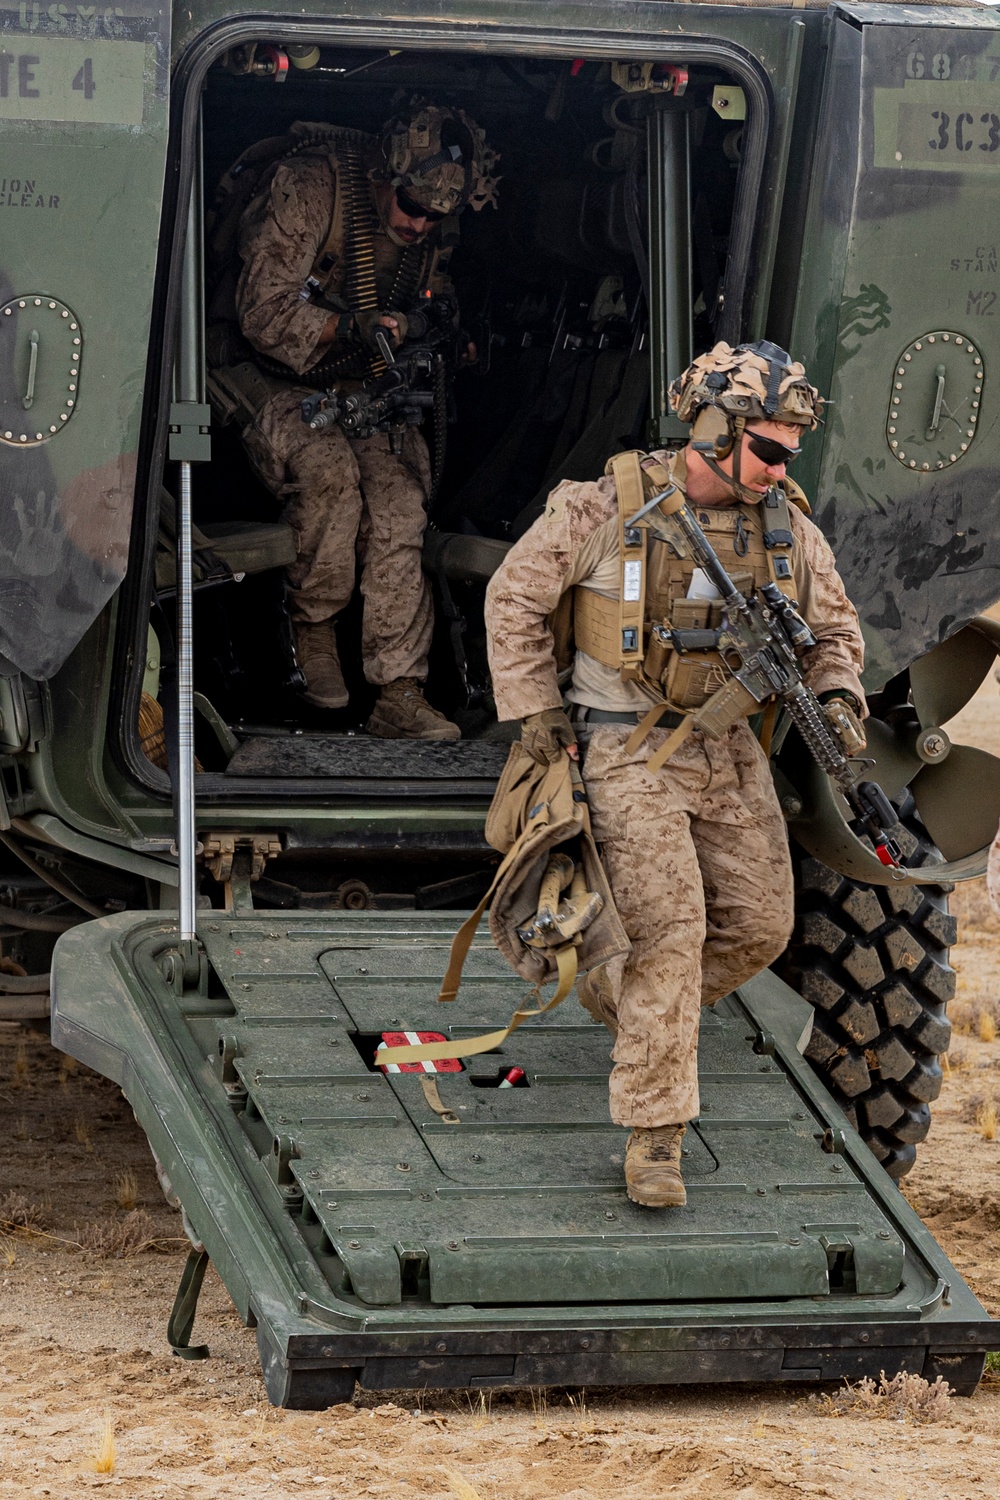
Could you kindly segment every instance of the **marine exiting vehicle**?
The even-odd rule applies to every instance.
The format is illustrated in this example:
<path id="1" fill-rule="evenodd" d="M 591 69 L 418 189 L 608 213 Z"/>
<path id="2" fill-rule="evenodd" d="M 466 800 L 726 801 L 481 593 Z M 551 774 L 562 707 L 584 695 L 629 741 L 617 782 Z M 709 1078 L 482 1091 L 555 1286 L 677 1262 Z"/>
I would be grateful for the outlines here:
<path id="1" fill-rule="evenodd" d="M 169 1336 L 189 1356 L 200 1277 L 210 1256 L 257 1340 L 272 1401 L 320 1407 L 365 1387 L 827 1379 L 912 1369 L 970 1392 L 1000 1334 L 896 1189 L 927 1132 L 949 1038 L 949 883 L 981 872 L 1000 818 L 1000 763 L 945 731 L 995 663 L 1000 627 L 981 615 L 1000 595 L 992 383 L 998 361 L 999 16 L 978 4 L 705 5 L 579 0 L 558 10 L 489 0 L 459 15 L 412 5 L 336 18 L 314 0 L 285 22 L 258 6 L 156 7 L 129 0 L 113 10 L 27 4 L 3 14 L 0 115 L 8 148 L 0 181 L 0 946 L 0 1014 L 51 1020 L 56 1044 L 123 1085 L 194 1244 Z M 496 874 L 484 820 L 511 738 L 496 716 L 485 653 L 485 585 L 559 479 L 592 479 L 616 453 L 681 447 L 689 433 L 669 406 L 668 387 L 696 354 L 762 340 L 795 353 L 827 406 L 795 469 L 865 627 L 866 750 L 845 779 L 819 767 L 786 717 L 773 724 L 771 770 L 793 840 L 798 920 L 787 952 L 702 1019 L 699 1114 L 682 1141 L 687 1204 L 663 1215 L 628 1201 L 622 1180 L 625 1134 L 607 1119 L 608 1035 L 572 998 L 466 1062 L 394 1063 L 392 1047 L 456 1041 L 503 1025 L 524 991 L 484 930 L 473 939 L 459 999 L 436 1003 L 452 935 Z M 472 154 L 438 133 L 467 186 L 497 208 L 437 222 L 455 295 L 418 275 L 406 305 L 333 283 L 306 253 L 288 270 L 312 327 L 339 319 L 366 366 L 326 378 L 306 360 L 290 367 L 303 445 L 324 433 L 426 455 L 427 668 L 399 674 L 459 740 L 366 733 L 383 715 L 364 608 L 414 580 L 390 569 L 335 605 L 343 690 L 311 692 L 294 590 L 303 551 L 291 471 L 265 483 L 219 331 L 246 265 L 237 228 L 268 170 L 377 140 L 387 120 L 416 129 L 424 106 L 484 134 Z M 893 803 L 898 860 L 883 861 L 842 791 L 876 782 Z M 394 203 L 438 212 L 414 181 Z M 353 530 L 338 560 L 353 577 Z"/>

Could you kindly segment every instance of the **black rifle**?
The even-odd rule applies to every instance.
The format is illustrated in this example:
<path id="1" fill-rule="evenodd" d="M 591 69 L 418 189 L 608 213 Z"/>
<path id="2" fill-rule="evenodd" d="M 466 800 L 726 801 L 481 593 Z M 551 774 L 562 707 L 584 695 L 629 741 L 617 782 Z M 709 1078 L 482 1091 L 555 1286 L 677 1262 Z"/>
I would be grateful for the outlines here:
<path id="1" fill-rule="evenodd" d="M 406 427 L 422 425 L 425 413 L 447 401 L 447 374 L 455 362 L 454 351 L 460 337 L 454 325 L 455 305 L 453 297 L 444 295 L 422 300 L 409 315 L 407 341 L 395 350 L 386 331 L 378 328 L 374 337 L 386 368 L 383 373 L 368 380 L 356 391 L 342 394 L 336 387 L 310 395 L 301 402 L 302 418 L 313 431 L 322 431 L 338 424 L 350 438 L 367 438 L 381 432 L 388 433 L 394 450 L 399 452 Z"/>
<path id="2" fill-rule="evenodd" d="M 665 513 L 659 510 L 660 503 L 679 491 L 673 484 L 652 498 L 626 525 L 633 528 L 644 518 L 655 536 L 668 543 L 679 556 L 690 556 L 709 578 L 721 597 L 722 622 L 717 629 L 671 629 L 664 625 L 655 627 L 677 653 L 717 651 L 732 677 L 693 716 L 694 722 L 715 738 L 748 711 L 774 697 L 785 708 L 817 763 L 835 782 L 854 815 L 871 840 L 878 858 L 884 866 L 900 867 L 902 851 L 886 830 L 899 822 L 893 807 L 877 782 L 860 779 L 831 728 L 819 700 L 803 680 L 798 658 L 817 641 L 797 607 L 773 582 L 767 582 L 748 599 L 736 587 L 687 505 L 681 504 Z"/>

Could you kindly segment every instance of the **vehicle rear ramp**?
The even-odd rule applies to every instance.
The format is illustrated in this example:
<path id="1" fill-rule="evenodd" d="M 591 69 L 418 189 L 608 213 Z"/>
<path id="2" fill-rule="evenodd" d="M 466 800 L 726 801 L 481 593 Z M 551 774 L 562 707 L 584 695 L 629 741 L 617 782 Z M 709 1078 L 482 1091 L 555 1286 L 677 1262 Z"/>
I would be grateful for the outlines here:
<path id="1" fill-rule="evenodd" d="M 198 915 L 203 961 L 198 983 L 186 987 L 174 929 L 159 915 L 123 913 L 77 927 L 59 939 L 53 971 L 53 1039 L 60 1048 L 120 1084 L 243 1320 L 256 1327 L 268 1397 L 277 1405 L 316 1408 L 349 1398 L 357 1379 L 366 1389 L 755 1381 L 819 1381 L 909 1370 L 971 1392 L 1000 1331 L 824 1091 L 798 1049 L 812 1013 L 801 998 L 767 971 L 704 1014 L 699 1059 L 703 1110 L 684 1141 L 688 1207 L 652 1212 L 627 1200 L 622 1171 L 626 1133 L 608 1122 L 609 1036 L 571 999 L 455 1073 L 383 1073 L 373 1057 L 384 1032 L 434 1032 L 458 1038 L 501 1025 L 524 993 L 484 932 L 472 948 L 458 1001 L 444 1006 L 435 1000 L 457 918 L 453 913 L 202 913 Z M 499 1087 L 513 1066 L 525 1072 L 517 1087 Z"/>

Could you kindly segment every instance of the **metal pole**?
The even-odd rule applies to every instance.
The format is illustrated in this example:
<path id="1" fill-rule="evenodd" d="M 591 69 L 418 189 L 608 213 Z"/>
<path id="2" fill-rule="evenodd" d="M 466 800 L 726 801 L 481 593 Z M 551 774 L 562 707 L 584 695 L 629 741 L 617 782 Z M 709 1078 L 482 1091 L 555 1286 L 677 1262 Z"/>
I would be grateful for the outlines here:
<path id="1" fill-rule="evenodd" d="M 689 113 L 669 100 L 657 100 L 648 118 L 647 134 L 650 253 L 650 348 L 651 362 L 652 440 L 656 445 L 687 438 L 689 429 L 672 414 L 667 399 L 668 384 L 689 365 L 692 355 L 692 290 L 689 161 Z"/>
<path id="2" fill-rule="evenodd" d="M 176 793 L 177 844 L 179 867 L 179 923 L 181 942 L 190 943 L 195 941 L 196 879 L 196 827 L 193 702 L 192 541 L 191 462 L 183 461 L 180 465 L 176 534 L 177 542 L 177 683 L 178 777 Z"/>
<path id="3" fill-rule="evenodd" d="M 179 877 L 179 925 L 181 942 L 193 948 L 196 938 L 196 809 L 194 755 L 192 511 L 192 460 L 207 457 L 203 332 L 204 326 L 202 216 L 202 134 L 199 120 L 183 257 L 181 306 L 172 412 L 171 456 L 180 461 L 176 519 L 177 573 L 177 783 L 175 791 Z"/>

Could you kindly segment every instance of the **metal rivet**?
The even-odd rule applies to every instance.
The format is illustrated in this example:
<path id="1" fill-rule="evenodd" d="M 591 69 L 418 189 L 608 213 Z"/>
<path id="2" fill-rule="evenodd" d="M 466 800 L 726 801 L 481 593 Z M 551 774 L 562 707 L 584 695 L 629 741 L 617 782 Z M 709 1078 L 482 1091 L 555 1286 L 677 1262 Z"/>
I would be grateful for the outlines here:
<path id="1" fill-rule="evenodd" d="M 60 420 L 64 421 L 68 420 L 68 413 L 61 413 Z M 244 988 L 249 988 L 249 986 L 244 986 Z"/>
<path id="2" fill-rule="evenodd" d="M 909 460 L 909 466 L 914 469 L 917 467 L 916 460 Z"/>
<path id="3" fill-rule="evenodd" d="M 50 301 L 48 305 L 51 310 L 54 310 L 56 307 L 56 303 Z"/>
<path id="4" fill-rule="evenodd" d="M 606 1220 L 610 1220 L 612 1221 L 616 1219 L 616 1214 L 611 1210 L 604 1210 L 604 1216 Z"/>
<path id="5" fill-rule="evenodd" d="M 63 309 L 60 315 L 64 318 L 68 318 L 69 315 L 67 310 Z"/>
<path id="6" fill-rule="evenodd" d="M 38 431 L 35 435 L 36 441 L 42 441 L 44 434 Z"/>
<path id="7" fill-rule="evenodd" d="M 9 307 L 4 309 L 5 316 L 12 316 L 12 311 Z"/>
<path id="8" fill-rule="evenodd" d="M 904 360 L 908 362 L 912 360 L 912 356 L 909 352 L 904 355 Z"/>
<path id="9" fill-rule="evenodd" d="M 974 428 L 969 428 L 971 429 L 967 429 L 967 437 L 972 438 L 974 435 Z"/>
<path id="10" fill-rule="evenodd" d="M 76 385 L 74 384 L 70 384 L 68 388 L 71 392 L 76 390 Z"/>
<path id="11" fill-rule="evenodd" d="M 950 341 L 950 335 L 946 333 L 942 335 L 944 343 Z"/>
<path id="12" fill-rule="evenodd" d="M 447 1344 L 444 1342 L 439 1342 L 435 1346 L 436 1352 L 443 1353 L 447 1352 Z"/>
<path id="13" fill-rule="evenodd" d="M 928 462 L 924 462 L 921 466 L 923 471 L 929 470 L 930 466 Z"/>
<path id="14" fill-rule="evenodd" d="M 961 453 L 967 451 L 968 443 L 963 443 L 960 446 Z"/>
<path id="15" fill-rule="evenodd" d="M 957 336 L 955 341 L 958 346 L 962 346 L 964 344 L 964 340 L 961 336 Z"/>
<path id="16" fill-rule="evenodd" d="M 923 346 L 921 341 L 917 341 L 914 346 L 916 350 L 921 350 Z"/>
<path id="17" fill-rule="evenodd" d="M 78 326 L 76 322 L 72 322 L 70 325 L 71 330 L 76 330 Z M 76 339 L 74 342 L 78 342 Z"/>
<path id="18" fill-rule="evenodd" d="M 34 298 L 34 306 L 41 306 L 41 298 Z"/>
<path id="19" fill-rule="evenodd" d="M 958 455 L 954 454 L 949 454 L 949 460 L 953 463 L 957 461 Z"/>
<path id="20" fill-rule="evenodd" d="M 972 402 L 972 406 L 973 410 L 977 410 L 980 404 L 978 400 Z"/>
<path id="21" fill-rule="evenodd" d="M 480 1153 L 472 1153 L 469 1159 L 473 1162 L 481 1162 L 483 1159 Z"/>
<path id="22" fill-rule="evenodd" d="M 455 1241 L 452 1241 L 447 1243 L 447 1248 L 452 1251 L 457 1251 L 459 1248 L 459 1243 Z"/>
<path id="23" fill-rule="evenodd" d="M 859 1337 L 859 1341 L 862 1343 L 868 1343 L 870 1340 L 870 1334 L 866 1332 L 862 1332 Z"/>
<path id="24" fill-rule="evenodd" d="M 11 439 L 13 434 L 9 430 L 4 432 L 4 437 L 7 439 Z"/>
<path id="25" fill-rule="evenodd" d="M 895 383 L 895 389 L 900 390 L 902 389 L 902 383 L 903 382 L 899 381 Z"/>
<path id="26" fill-rule="evenodd" d="M 890 434 L 895 434 L 897 428 L 893 427 L 888 427 L 890 428 L 888 430 Z"/>
<path id="27" fill-rule="evenodd" d="M 894 450 L 898 449 L 898 442 L 894 440 L 890 444 L 891 448 Z"/>
<path id="28" fill-rule="evenodd" d="M 19 439 L 22 443 L 27 441 L 27 434 L 21 434 Z"/>
<path id="29" fill-rule="evenodd" d="M 878 1231 L 878 1238 L 887 1240 L 891 1238 L 891 1233 L 887 1230 Z"/>
<path id="30" fill-rule="evenodd" d="M 75 405 L 75 401 L 72 399 L 68 399 L 66 403 L 67 407 L 71 408 Z"/>
<path id="31" fill-rule="evenodd" d="M 396 1162 L 396 1168 L 402 1172 L 408 1172 L 412 1169 L 408 1162 Z"/>
<path id="32" fill-rule="evenodd" d="M 27 305 L 23 299 L 18 302 L 19 307 L 23 308 Z"/>
<path id="33" fill-rule="evenodd" d="M 351 1240 L 353 1241 L 348 1242 L 348 1248 L 355 1249 L 360 1248 L 360 1242 L 356 1240 Z"/>
<path id="34" fill-rule="evenodd" d="M 589 1349 L 591 1344 L 590 1339 L 584 1338 L 579 1341 L 579 1347 L 584 1350 Z"/>
<path id="35" fill-rule="evenodd" d="M 756 1189 L 757 1195 L 766 1195 L 766 1188 L 762 1187 L 759 1187 Z"/>
<path id="36" fill-rule="evenodd" d="M 82 342 L 81 341 L 79 337 L 78 337 L 73 340 L 74 345 L 78 345 Z"/>
<path id="37" fill-rule="evenodd" d="M 51 424 L 49 428 L 50 433 L 54 433 L 58 430 L 56 424 Z"/>
<path id="38" fill-rule="evenodd" d="M 935 343 L 935 336 L 931 335 L 927 341 L 929 345 Z"/>
<path id="39" fill-rule="evenodd" d="M 801 1244 L 801 1238 L 794 1237 L 789 1239 L 789 1245 L 793 1246 L 797 1246 Z"/>

